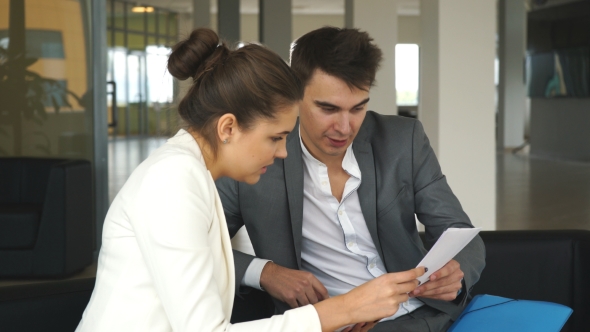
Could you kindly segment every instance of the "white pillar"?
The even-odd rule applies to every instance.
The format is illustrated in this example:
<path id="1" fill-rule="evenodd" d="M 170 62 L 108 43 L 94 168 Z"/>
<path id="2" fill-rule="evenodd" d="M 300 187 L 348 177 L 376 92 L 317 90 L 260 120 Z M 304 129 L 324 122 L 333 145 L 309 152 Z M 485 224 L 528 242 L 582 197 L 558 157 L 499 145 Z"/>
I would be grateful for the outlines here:
<path id="1" fill-rule="evenodd" d="M 422 0 L 421 5 L 422 29 L 420 107 L 419 115 L 450 185 L 475 226 L 488 230 L 494 230 L 496 226 L 495 106 L 494 68 L 496 28 L 496 0 Z"/>
<path id="2" fill-rule="evenodd" d="M 524 0 L 499 0 L 499 19 L 498 23 L 499 39 L 498 51 L 499 63 L 498 108 L 498 148 L 504 148 L 517 147 L 524 142 L 526 102 L 526 89 L 524 79 L 524 63 L 526 44 L 526 12 Z"/>
<path id="3" fill-rule="evenodd" d="M 380 69 L 377 73 L 376 80 L 376 86 L 371 89 L 369 106 L 369 109 L 382 114 L 397 115 L 395 80 L 395 46 L 397 42 L 397 0 L 353 0 L 352 4 L 346 2 L 346 10 L 353 9 L 352 22 L 354 27 L 367 32 L 372 37 L 383 53 L 383 59 Z M 347 13 L 346 17 L 350 17 Z"/>

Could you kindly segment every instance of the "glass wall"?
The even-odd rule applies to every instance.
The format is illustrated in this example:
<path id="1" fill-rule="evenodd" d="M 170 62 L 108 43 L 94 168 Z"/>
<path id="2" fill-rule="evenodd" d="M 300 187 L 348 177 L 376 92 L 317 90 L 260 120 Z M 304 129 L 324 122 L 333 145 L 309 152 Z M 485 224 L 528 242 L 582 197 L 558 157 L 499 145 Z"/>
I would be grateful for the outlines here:
<path id="1" fill-rule="evenodd" d="M 91 47 L 90 0 L 0 0 L 0 156 L 61 157 L 93 160 L 92 57 Z"/>
<path id="2" fill-rule="evenodd" d="M 107 0 L 107 25 L 108 67 L 107 81 L 109 82 L 109 90 L 108 99 L 110 135 L 167 135 L 176 127 L 171 123 L 175 113 L 172 103 L 174 95 L 174 84 L 171 76 L 166 69 L 167 56 L 177 40 L 178 24 L 177 13 L 162 9 L 118 0 Z"/>

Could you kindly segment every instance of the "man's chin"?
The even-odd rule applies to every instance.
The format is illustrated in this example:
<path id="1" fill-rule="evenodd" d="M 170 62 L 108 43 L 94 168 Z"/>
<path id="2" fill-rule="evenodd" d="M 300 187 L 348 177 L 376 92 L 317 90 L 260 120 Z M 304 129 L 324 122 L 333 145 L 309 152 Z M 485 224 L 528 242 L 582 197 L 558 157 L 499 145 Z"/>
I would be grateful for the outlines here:
<path id="1" fill-rule="evenodd" d="M 348 147 L 348 145 L 344 145 L 346 146 L 340 147 L 329 146 L 324 152 L 325 154 L 333 157 L 342 156 L 345 154 Z"/>

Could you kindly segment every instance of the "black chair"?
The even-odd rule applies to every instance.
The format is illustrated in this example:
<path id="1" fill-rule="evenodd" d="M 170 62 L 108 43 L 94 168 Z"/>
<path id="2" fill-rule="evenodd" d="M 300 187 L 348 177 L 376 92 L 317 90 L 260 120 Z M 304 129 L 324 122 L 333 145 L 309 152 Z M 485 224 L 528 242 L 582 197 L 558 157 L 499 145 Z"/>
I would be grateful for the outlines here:
<path id="1" fill-rule="evenodd" d="M 584 332 L 589 330 L 590 322 L 590 231 L 582 230 L 549 230 L 547 231 L 485 231 L 480 233 L 486 247 L 486 266 L 479 281 L 472 290 L 471 295 L 488 294 L 517 299 L 545 301 L 563 304 L 575 310 L 562 330 L 564 332 Z M 266 293 L 255 292 L 235 299 L 232 323 L 268 317 L 272 314 L 272 301 Z"/>
<path id="2" fill-rule="evenodd" d="M 0 158 L 0 277 L 59 277 L 71 274 L 91 264 L 93 260 L 93 212 L 91 166 L 90 162 L 83 160 L 50 159 L 42 158 Z"/>
<path id="3" fill-rule="evenodd" d="M 565 305 L 573 309 L 573 313 L 564 327 L 561 331 L 588 331 L 590 327 L 590 231 L 582 230 L 549 230 L 547 231 L 486 231 L 480 233 L 486 247 L 486 266 L 479 281 L 472 290 L 472 295 L 483 294 L 488 294 L 512 298 L 553 302 Z"/>
<path id="4" fill-rule="evenodd" d="M 32 332 L 73 332 L 76 328 L 89 301 L 95 282 L 95 277 L 85 279 L 78 279 L 26 284 L 12 286 L 0 287 L 0 330 L 4 332 L 19 332 L 23 331 Z"/>
<path id="5" fill-rule="evenodd" d="M 519 299 L 539 300 L 560 303 L 571 307 L 574 311 L 572 316 L 562 330 L 566 332 L 587 332 L 590 321 L 590 231 L 495 231 L 481 233 L 487 249 L 486 266 L 480 280 L 472 290 L 472 294 L 489 294 Z M 0 330 L 9 332 L 14 331 L 73 331 L 77 325 L 90 297 L 94 283 L 94 278 L 79 280 L 72 280 L 38 285 L 34 284 L 0 288 Z M 256 291 L 252 291 L 244 296 L 235 298 L 232 319 L 233 323 L 269 317 L 273 314 L 273 303 L 267 293 Z"/>

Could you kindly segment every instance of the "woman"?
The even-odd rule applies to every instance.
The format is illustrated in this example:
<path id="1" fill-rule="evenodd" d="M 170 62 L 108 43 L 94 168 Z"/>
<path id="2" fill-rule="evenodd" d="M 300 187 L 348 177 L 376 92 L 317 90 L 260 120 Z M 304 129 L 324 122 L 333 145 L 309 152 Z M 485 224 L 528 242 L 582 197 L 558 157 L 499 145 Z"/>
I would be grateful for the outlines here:
<path id="1" fill-rule="evenodd" d="M 168 63 L 169 72 L 178 79 L 193 78 L 194 83 L 178 107 L 180 115 L 188 125 L 188 130 L 181 130 L 163 146 L 150 155 L 133 173 L 113 202 L 105 220 L 95 289 L 76 331 L 332 331 L 348 324 L 373 321 L 393 314 L 417 284 L 416 278 L 423 273 L 422 269 L 386 275 L 361 286 L 347 294 L 289 311 L 284 315 L 262 320 L 233 325 L 229 323 L 234 295 L 234 269 L 232 251 L 223 210 L 213 181 L 224 175 L 253 185 L 277 157 L 286 158 L 285 138 L 295 125 L 298 110 L 297 103 L 302 97 L 302 87 L 289 68 L 276 54 L 260 46 L 249 45 L 232 52 L 219 41 L 217 35 L 209 29 L 199 29 L 174 47 Z M 367 330 L 375 323 L 355 326 L 355 330 Z"/>

